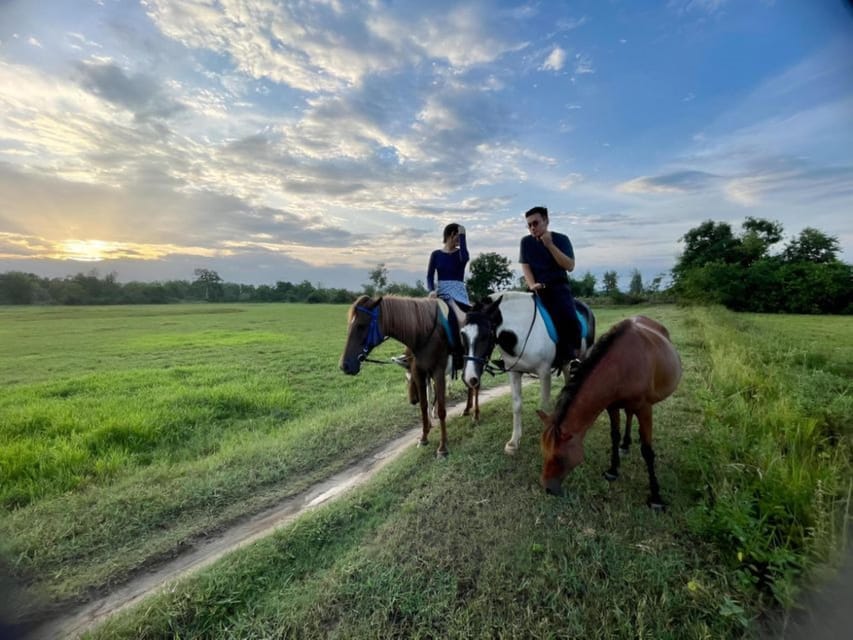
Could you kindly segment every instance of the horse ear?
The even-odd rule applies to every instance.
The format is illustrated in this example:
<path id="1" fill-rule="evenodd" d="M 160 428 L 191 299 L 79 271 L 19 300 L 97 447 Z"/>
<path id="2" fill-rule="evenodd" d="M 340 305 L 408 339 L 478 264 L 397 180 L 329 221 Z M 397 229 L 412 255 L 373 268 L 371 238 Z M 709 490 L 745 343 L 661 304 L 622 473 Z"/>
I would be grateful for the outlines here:
<path id="1" fill-rule="evenodd" d="M 536 409 L 536 413 L 546 428 L 551 426 L 552 422 L 551 417 L 547 413 L 540 409 Z"/>
<path id="2" fill-rule="evenodd" d="M 380 304 L 383 298 L 381 295 L 374 299 L 369 302 L 367 306 L 370 310 L 374 308 Z"/>
<path id="3" fill-rule="evenodd" d="M 492 316 L 499 306 L 501 301 L 501 296 L 493 300 L 490 298 L 485 298 L 483 301 L 483 305 L 482 312 L 488 316 Z"/>

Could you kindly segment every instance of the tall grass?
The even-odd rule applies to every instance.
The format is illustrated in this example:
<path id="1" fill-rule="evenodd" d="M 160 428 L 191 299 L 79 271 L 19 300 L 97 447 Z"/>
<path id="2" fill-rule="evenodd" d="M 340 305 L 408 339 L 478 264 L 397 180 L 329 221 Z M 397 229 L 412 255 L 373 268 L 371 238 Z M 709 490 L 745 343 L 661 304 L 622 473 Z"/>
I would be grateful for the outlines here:
<path id="1" fill-rule="evenodd" d="M 690 318 L 709 359 L 702 372 L 704 386 L 698 396 L 703 408 L 706 428 L 694 452 L 701 470 L 704 498 L 702 506 L 693 510 L 691 521 L 695 531 L 717 544 L 724 564 L 732 570 L 745 592 L 752 593 L 755 588 L 782 605 L 791 605 L 800 575 L 816 563 L 827 562 L 841 545 L 850 508 L 852 428 L 849 418 L 853 413 L 849 376 L 845 375 L 853 363 L 853 332 L 843 318 L 774 317 L 746 314 L 738 315 L 718 309 L 692 309 Z"/>

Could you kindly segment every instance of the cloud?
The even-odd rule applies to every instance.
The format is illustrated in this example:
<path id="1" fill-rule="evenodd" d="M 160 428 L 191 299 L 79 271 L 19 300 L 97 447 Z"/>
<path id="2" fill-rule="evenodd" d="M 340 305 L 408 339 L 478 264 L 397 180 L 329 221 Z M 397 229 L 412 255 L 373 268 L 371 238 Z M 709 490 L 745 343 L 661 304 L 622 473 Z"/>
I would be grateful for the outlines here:
<path id="1" fill-rule="evenodd" d="M 567 55 L 565 50 L 557 46 L 555 46 L 540 67 L 540 70 L 544 70 L 561 71 L 565 64 Z"/>
<path id="2" fill-rule="evenodd" d="M 149 0 L 147 13 L 163 34 L 192 48 L 212 51 L 229 56 L 239 70 L 253 78 L 265 78 L 309 93 L 328 93 L 359 85 L 370 75 L 389 73 L 407 66 L 415 66 L 426 60 L 444 60 L 454 68 L 463 69 L 493 61 L 508 51 L 518 50 L 524 44 L 511 37 L 501 37 L 493 27 L 501 18 L 479 5 L 411 5 L 407 3 L 383 11 L 373 2 L 279 4 L 260 0 L 230 0 L 215 8 L 205 3 L 176 0 Z"/>
<path id="3" fill-rule="evenodd" d="M 727 4 L 728 0 L 669 0 L 668 7 L 675 10 L 680 14 L 685 14 L 693 12 L 708 14 L 714 14 L 718 12 Z"/>
<path id="4" fill-rule="evenodd" d="M 129 76 L 119 67 L 112 63 L 84 62 L 77 65 L 81 86 L 107 101 L 132 111 L 139 120 L 150 118 L 168 118 L 184 110 L 184 106 L 166 96 L 162 88 L 153 77 L 142 73 Z"/>
<path id="5" fill-rule="evenodd" d="M 577 53 L 575 57 L 574 73 L 577 75 L 591 74 L 595 73 L 591 57 L 585 54 Z"/>
<path id="6" fill-rule="evenodd" d="M 717 181 L 719 176 L 701 171 L 691 170 L 685 170 L 657 176 L 642 176 L 617 185 L 617 191 L 624 193 L 642 194 L 683 193 L 704 190 Z"/>

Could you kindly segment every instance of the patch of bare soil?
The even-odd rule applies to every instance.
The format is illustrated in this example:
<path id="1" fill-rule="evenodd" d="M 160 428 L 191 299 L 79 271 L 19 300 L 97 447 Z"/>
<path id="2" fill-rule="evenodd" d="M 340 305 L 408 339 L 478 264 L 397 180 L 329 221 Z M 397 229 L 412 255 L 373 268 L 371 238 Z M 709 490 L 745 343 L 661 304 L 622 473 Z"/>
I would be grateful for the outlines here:
<path id="1" fill-rule="evenodd" d="M 218 534 L 195 544 L 186 552 L 163 564 L 135 577 L 111 593 L 65 612 L 35 628 L 24 637 L 32 640 L 41 639 L 75 638 L 114 614 L 162 590 L 197 571 L 210 565 L 229 553 L 271 534 L 276 530 L 287 525 L 304 513 L 341 495 L 352 488 L 362 485 L 419 439 L 421 431 L 420 425 L 388 443 L 375 453 L 354 463 L 339 473 Z M 480 402 L 484 403 L 509 392 L 509 385 L 480 391 Z M 461 416 L 465 402 L 447 407 L 447 418 Z"/>

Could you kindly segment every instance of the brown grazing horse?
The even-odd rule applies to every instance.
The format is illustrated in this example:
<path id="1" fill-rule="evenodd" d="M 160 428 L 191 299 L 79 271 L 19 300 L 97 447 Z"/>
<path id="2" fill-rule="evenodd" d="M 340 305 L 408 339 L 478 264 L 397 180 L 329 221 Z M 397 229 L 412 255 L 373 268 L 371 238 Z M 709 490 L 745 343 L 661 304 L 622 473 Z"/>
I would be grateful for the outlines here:
<path id="1" fill-rule="evenodd" d="M 393 296 L 373 298 L 363 295 L 353 303 L 348 313 L 348 331 L 346 344 L 340 362 L 340 367 L 347 375 L 355 375 L 359 373 L 362 362 L 373 349 L 389 337 L 397 339 L 412 352 L 410 397 L 414 403 L 415 396 L 420 406 L 423 429 L 420 444 L 426 446 L 431 428 L 429 416 L 426 387 L 431 379 L 435 390 L 435 401 L 441 433 L 437 456 L 447 456 L 446 409 L 446 382 L 445 373 L 450 352 L 449 338 L 446 326 L 446 308 L 442 309 L 443 302 L 429 298 L 414 298 Z"/>
<path id="2" fill-rule="evenodd" d="M 682 370 L 680 359 L 665 327 L 651 318 L 636 316 L 622 321 L 609 330 L 596 344 L 561 393 L 553 416 L 537 411 L 545 426 L 541 439 L 544 461 L 541 480 L 548 494 L 562 495 L 562 479 L 584 460 L 583 441 L 587 431 L 601 412 L 607 409 L 611 425 L 611 465 L 604 475 L 609 481 L 618 478 L 619 456 L 619 409 L 625 409 L 629 420 L 633 414 L 638 418 L 642 455 L 647 465 L 650 487 L 649 506 L 658 509 L 664 508 L 654 468 L 655 455 L 652 446 L 652 406 L 671 395 L 680 381 Z"/>

